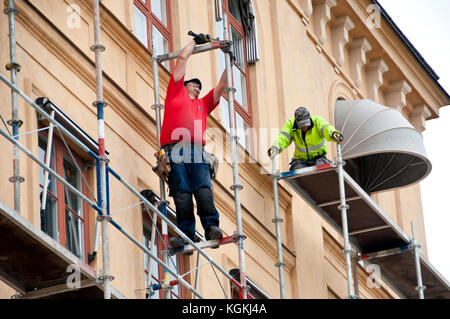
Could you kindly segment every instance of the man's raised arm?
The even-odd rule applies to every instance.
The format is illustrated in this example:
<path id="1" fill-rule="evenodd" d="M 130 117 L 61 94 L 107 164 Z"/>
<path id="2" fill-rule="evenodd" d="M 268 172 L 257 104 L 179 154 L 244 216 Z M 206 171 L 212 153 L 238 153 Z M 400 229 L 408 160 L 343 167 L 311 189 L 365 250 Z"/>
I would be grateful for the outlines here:
<path id="1" fill-rule="evenodd" d="M 192 54 L 194 50 L 196 43 L 194 40 L 191 40 L 182 50 L 177 58 L 175 66 L 173 72 L 173 77 L 176 84 L 178 82 L 182 79 L 186 72 L 186 67 L 187 61 Z"/>

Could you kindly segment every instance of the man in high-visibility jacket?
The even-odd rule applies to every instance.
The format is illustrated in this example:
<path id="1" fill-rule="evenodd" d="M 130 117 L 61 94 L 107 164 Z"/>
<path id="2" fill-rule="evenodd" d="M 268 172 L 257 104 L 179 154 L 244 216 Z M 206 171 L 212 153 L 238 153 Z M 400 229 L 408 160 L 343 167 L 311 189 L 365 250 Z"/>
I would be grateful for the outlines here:
<path id="1" fill-rule="evenodd" d="M 268 156 L 271 158 L 280 153 L 285 149 L 294 141 L 295 147 L 294 157 L 291 162 L 290 170 L 291 170 L 327 163 L 331 162 L 326 157 L 328 150 L 325 144 L 326 140 L 340 143 L 344 140 L 342 134 L 331 125 L 323 118 L 318 116 L 311 116 L 309 111 L 304 107 L 299 107 L 295 112 L 295 116 L 287 121 L 281 131 L 268 151 Z"/>

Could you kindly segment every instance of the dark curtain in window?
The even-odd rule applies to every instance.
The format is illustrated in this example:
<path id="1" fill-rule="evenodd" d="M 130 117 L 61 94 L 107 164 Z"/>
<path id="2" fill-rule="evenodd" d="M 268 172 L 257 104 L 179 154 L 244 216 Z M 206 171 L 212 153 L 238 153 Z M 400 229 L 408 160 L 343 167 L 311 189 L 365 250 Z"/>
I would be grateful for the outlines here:
<path id="1" fill-rule="evenodd" d="M 242 22 L 245 32 L 246 36 L 247 58 L 247 63 L 251 64 L 259 61 L 258 54 L 257 46 L 256 29 L 256 23 L 252 5 L 251 0 L 235 0 L 237 4 L 242 18 Z"/>

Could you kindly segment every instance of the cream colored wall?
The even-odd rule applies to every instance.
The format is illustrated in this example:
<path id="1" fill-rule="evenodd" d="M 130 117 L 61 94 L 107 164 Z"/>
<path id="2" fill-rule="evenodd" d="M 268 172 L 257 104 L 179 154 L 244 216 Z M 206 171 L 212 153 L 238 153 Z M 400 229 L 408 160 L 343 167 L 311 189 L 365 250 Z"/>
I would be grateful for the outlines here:
<path id="1" fill-rule="evenodd" d="M 365 73 L 362 73 L 363 85 L 355 89 L 351 76 L 347 44 L 344 65 L 338 68 L 334 62 L 330 24 L 326 28 L 327 42 L 319 46 L 313 27 L 315 16 L 306 17 L 300 0 L 285 1 L 259 0 L 254 2 L 258 32 L 259 61 L 249 67 L 254 127 L 258 129 L 279 129 L 299 105 L 307 106 L 312 112 L 333 122 L 334 101 L 341 96 L 349 99 L 364 98 L 368 91 Z M 110 153 L 111 167 L 138 190 L 150 188 L 156 191 L 159 187 L 159 181 L 151 169 L 155 164 L 156 139 L 154 113 L 150 106 L 154 103 L 152 71 L 149 52 L 128 32 L 134 28 L 132 1 L 103 0 L 101 4 L 108 9 L 102 11 L 102 42 L 107 49 L 103 54 L 105 100 L 109 103 L 105 111 L 106 148 Z M 72 1 L 81 7 L 80 29 L 67 26 L 67 1 L 31 0 L 41 15 L 23 1 L 16 1 L 21 13 L 18 17 L 18 60 L 23 67 L 19 77 L 19 85 L 30 97 L 47 96 L 95 139 L 97 133 L 96 111 L 91 105 L 95 98 L 94 54 L 88 49 L 93 43 L 92 7 L 90 1 Z M 280 214 L 285 221 L 282 225 L 283 252 L 285 267 L 286 294 L 288 298 L 328 298 L 330 290 L 340 298 L 346 297 L 345 270 L 342 249 L 342 238 L 282 181 L 280 191 Z M 277 260 L 272 187 L 272 180 L 260 170 L 269 164 L 265 154 L 270 135 L 266 141 L 258 141 L 257 163 L 248 164 L 248 154 L 239 146 L 239 158 L 247 163 L 239 164 L 241 184 L 245 186 L 241 194 L 244 233 L 248 236 L 245 243 L 247 274 L 273 298 L 279 297 Z M 129 298 L 142 298 L 144 285 L 143 253 L 110 226 L 111 271 L 115 278 L 112 285 Z M 180 50 L 188 40 L 187 30 L 215 34 L 214 6 L 212 1 L 198 0 L 171 0 L 174 50 Z M 417 185 L 403 189 L 374 195 L 374 199 L 399 226 L 409 234 L 409 220 L 414 219 L 418 228 L 419 239 L 423 248 L 426 244 L 420 200 L 420 189 Z M 236 228 L 233 195 L 229 187 L 232 183 L 232 169 L 228 154 L 221 165 L 214 189 L 216 205 L 221 215 L 221 227 L 226 235 L 232 235 Z M 24 194 L 23 212 L 35 225 L 39 225 L 38 176 L 37 166 L 22 157 L 21 170 L 28 180 L 22 186 Z M 205 88 L 212 88 L 219 79 L 217 55 L 214 51 L 190 57 L 186 77 L 200 77 Z M 141 239 L 143 229 L 140 208 L 135 208 L 113 217 L 117 222 L 137 239 Z M 207 252 L 223 269 L 239 268 L 236 245 L 227 245 Z M 113 212 L 138 202 L 124 187 L 111 179 L 111 208 Z M 224 297 L 209 266 L 201 270 L 200 292 L 208 297 Z M 364 17 L 356 3 L 339 1 L 339 9 L 332 9 L 332 15 L 350 11 L 356 25 Z M 429 99 L 430 92 L 423 92 L 422 84 L 414 80 L 416 92 L 408 107 L 412 109 L 422 95 L 430 108 L 437 108 L 438 99 Z M 404 54 L 402 60 L 389 60 L 391 69 L 387 79 L 394 79 L 402 74 L 396 65 L 416 65 L 411 56 Z M 363 283 L 362 295 L 367 298 L 388 298 L 396 295 L 385 286 L 377 290 L 366 288 Z M 26 121 L 21 131 L 33 129 L 36 125 L 34 112 L 21 103 L 20 113 Z M 12 186 L 1 182 L 1 200 L 12 206 Z M 220 110 L 215 110 L 207 126 L 222 131 Z M 292 147 L 280 156 L 280 170 L 286 171 L 293 152 Z M 160 67 L 161 97 L 165 97 L 169 73 Z M 0 19 L 0 40 L 7 44 L 7 20 Z M 38 140 L 33 136 L 23 138 L 23 142 L 36 153 Z M 0 85 L 0 104 L 9 105 L 9 91 Z M 1 165 L 0 175 L 5 181 L 11 174 L 10 165 Z M 90 238 L 93 246 L 95 212 L 90 210 Z M 380 38 L 386 46 L 391 43 L 372 31 L 366 35 L 375 43 Z M 370 58 L 393 49 L 378 46 L 371 53 Z M 1 107 L 0 111 L 5 120 L 10 118 L 9 107 Z M 97 258 L 91 266 L 101 272 L 101 257 Z M 368 277 L 367 272 L 360 266 L 358 270 L 362 282 Z M 13 148 L 0 138 L 0 148 L 7 150 Z M 0 50 L 1 61 L 8 61 L 7 50 Z M 222 285 L 229 292 L 229 282 L 220 275 Z M 5 163 L 11 163 L 11 151 L 4 154 Z M 380 89 L 380 103 L 384 101 L 385 84 Z M 329 145 L 331 159 L 335 156 L 335 145 Z M 11 293 L 0 287 L 0 297 Z M 188 260 L 191 267 L 195 266 L 195 258 L 191 256 Z M 45 21 L 44 16 L 54 24 L 55 29 Z M 93 185 L 94 178 L 91 172 L 89 178 Z"/>

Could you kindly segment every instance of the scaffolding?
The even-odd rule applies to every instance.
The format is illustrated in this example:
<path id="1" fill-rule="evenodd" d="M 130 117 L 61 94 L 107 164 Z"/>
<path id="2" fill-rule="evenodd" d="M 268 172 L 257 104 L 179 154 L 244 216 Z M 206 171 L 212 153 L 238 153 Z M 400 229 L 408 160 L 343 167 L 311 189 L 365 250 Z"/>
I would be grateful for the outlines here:
<path id="1" fill-rule="evenodd" d="M 160 179 L 160 197 L 154 204 L 145 196 L 139 192 L 110 167 L 105 145 L 104 109 L 107 105 L 103 98 L 102 65 L 101 53 L 105 50 L 100 38 L 100 0 L 93 0 L 94 16 L 94 45 L 90 48 L 95 54 L 96 84 L 96 101 L 92 104 L 97 108 L 98 142 L 94 147 L 86 145 L 85 140 L 68 129 L 57 120 L 58 112 L 53 108 L 50 113 L 19 89 L 17 83 L 17 72 L 21 69 L 15 58 L 15 38 L 14 15 L 18 13 L 14 6 L 14 0 L 9 0 L 6 12 L 9 16 L 11 60 L 7 65 L 11 73 L 11 82 L 0 73 L 0 79 L 11 89 L 13 117 L 10 123 L 13 127 L 13 135 L 0 128 L 0 134 L 14 146 L 14 176 L 11 180 L 14 184 L 14 210 L 0 202 L 0 233 L 14 235 L 18 249 L 7 252 L 18 261 L 25 251 L 53 254 L 56 259 L 42 262 L 41 268 L 33 270 L 33 264 L 28 262 L 18 269 L 4 267 L 5 263 L 1 260 L 4 271 L 0 271 L 0 277 L 18 292 L 17 297 L 26 298 L 53 297 L 57 295 L 73 296 L 77 294 L 60 280 L 67 275 L 67 265 L 76 264 L 81 268 L 81 284 L 78 290 L 93 298 L 98 298 L 101 294 L 105 299 L 125 297 L 111 285 L 114 278 L 111 273 L 108 228 L 110 224 L 164 269 L 164 280 L 159 284 L 151 285 L 150 279 L 146 289 L 163 290 L 169 299 L 171 287 L 182 283 L 195 297 L 204 298 L 198 291 L 198 277 L 200 255 L 239 289 L 241 299 L 253 298 L 247 285 L 241 211 L 239 174 L 237 162 L 237 132 L 234 116 L 229 117 L 233 175 L 233 184 L 230 188 L 234 193 L 237 232 L 230 238 L 225 238 L 218 244 L 237 243 L 239 262 L 239 282 L 205 253 L 203 249 L 217 243 L 195 243 L 172 222 L 167 213 L 168 205 L 166 198 L 164 180 Z M 309 204 L 343 235 L 347 280 L 348 299 L 359 298 L 358 277 L 353 275 L 358 261 L 374 261 L 382 267 L 386 279 L 405 297 L 413 298 L 412 281 L 416 282 L 419 298 L 423 299 L 425 286 L 429 287 L 426 298 L 450 298 L 449 284 L 420 254 L 414 224 L 412 224 L 412 240 L 400 230 L 372 200 L 368 194 L 345 172 L 339 144 L 336 163 L 282 173 L 278 173 L 275 157 L 272 161 L 272 173 L 274 197 L 278 262 L 274 265 L 279 268 L 280 297 L 285 299 L 284 271 L 285 263 L 283 262 L 279 206 L 278 199 L 278 182 L 284 180 Z M 83 263 L 54 240 L 20 216 L 20 178 L 18 156 L 20 150 L 45 171 L 45 182 L 52 176 L 96 211 L 98 215 L 96 226 L 94 251 L 90 257 L 95 258 L 100 227 L 102 236 L 102 273 L 99 277 L 90 266 Z M 148 248 L 113 220 L 109 205 L 109 180 L 111 176 L 136 196 L 141 204 L 152 220 L 152 244 L 156 235 L 157 218 L 161 218 L 163 244 L 167 249 L 162 261 L 155 250 Z M 97 181 L 97 198 L 91 193 L 93 201 L 68 182 L 50 167 L 51 141 L 55 127 L 61 138 L 67 137 L 95 162 Z M 21 123 L 17 113 L 17 100 L 19 96 L 49 122 L 49 140 L 45 162 L 40 160 L 19 142 L 18 129 Z M 171 269 L 169 255 L 194 250 L 198 252 L 196 272 L 195 288 L 183 278 L 189 273 L 181 275 Z M 160 148 L 161 110 L 159 87 L 159 64 L 177 57 L 179 52 L 156 56 L 155 35 L 152 34 L 152 58 L 154 82 L 155 103 L 152 107 L 155 111 L 157 130 L 158 152 Z M 217 19 L 224 19 L 224 40 L 196 47 L 193 54 L 229 47 L 227 15 L 220 12 L 221 4 L 219 0 L 216 4 Z M 229 53 L 225 52 L 225 66 L 227 77 L 228 109 L 230 114 L 234 114 L 233 96 L 235 91 L 231 84 L 231 61 Z M 362 224 L 360 219 L 355 220 L 354 214 L 347 216 L 348 202 L 368 212 L 369 220 L 375 221 L 373 225 Z M 180 251 L 168 249 L 168 231 L 169 227 L 189 244 Z M 321 183 L 339 186 L 331 188 L 326 198 L 315 182 L 320 176 Z M 54 271 L 31 281 L 32 275 L 47 266 L 56 267 Z M 415 268 L 415 276 L 404 270 Z M 45 209 L 45 191 L 41 209 Z M 352 242 L 352 236 L 359 239 L 358 243 Z M 396 262 L 403 267 L 395 267 Z M 170 280 L 169 274 L 176 279 Z"/>
<path id="2" fill-rule="evenodd" d="M 166 212 L 168 203 L 166 199 L 164 180 L 160 182 L 161 197 L 155 206 L 109 166 L 109 161 L 105 148 L 104 108 L 108 105 L 103 98 L 103 75 L 101 54 L 106 48 L 101 44 L 100 29 L 100 7 L 99 0 L 93 0 L 94 18 L 94 36 L 95 44 L 90 48 L 95 54 L 96 84 L 96 101 L 92 104 L 97 108 L 98 140 L 95 151 L 86 145 L 84 140 L 79 138 L 80 134 L 74 134 L 55 119 L 55 106 L 51 107 L 50 116 L 43 107 L 50 101 L 41 98 L 43 105 L 39 105 L 28 97 L 17 86 L 16 75 L 15 48 L 14 14 L 18 13 L 13 0 L 9 0 L 8 12 L 10 19 L 11 59 L 12 82 L 8 81 L 1 73 L 0 78 L 12 91 L 13 119 L 17 119 L 17 96 L 23 98 L 41 117 L 49 122 L 47 152 L 44 163 L 18 141 L 18 121 L 13 122 L 13 136 L 0 128 L 0 134 L 14 146 L 14 163 L 17 168 L 16 150 L 21 151 L 40 166 L 44 170 L 45 188 L 50 174 L 71 192 L 97 211 L 98 215 L 96 226 L 94 250 L 89 259 L 92 260 L 96 257 L 98 237 L 101 224 L 102 261 L 103 267 L 101 276 L 95 276 L 95 271 L 87 265 L 79 261 L 69 252 L 43 232 L 37 229 L 24 219 L 17 215 L 18 209 L 16 204 L 14 210 L 1 203 L 0 209 L 6 221 L 2 224 L 10 224 L 15 226 L 21 234 L 28 233 L 27 237 L 33 237 L 34 241 L 22 245 L 17 254 L 21 254 L 20 249 L 34 245 L 35 249 L 44 242 L 46 246 L 56 251 L 61 264 L 56 273 L 40 281 L 30 281 L 31 264 L 20 271 L 11 269 L 0 273 L 0 277 L 18 291 L 16 297 L 25 298 L 39 298 L 60 295 L 68 296 L 74 293 L 61 280 L 65 273 L 65 266 L 76 263 L 81 267 L 83 280 L 77 290 L 92 290 L 92 297 L 98 297 L 101 288 L 104 299 L 124 297 L 110 285 L 114 278 L 110 272 L 110 258 L 108 228 L 109 223 L 114 227 L 164 269 L 164 279 L 160 285 L 153 285 L 145 289 L 163 289 L 166 293 L 166 298 L 170 298 L 170 290 L 174 285 L 183 284 L 195 297 L 204 298 L 198 291 L 198 274 L 194 289 L 184 278 L 189 272 L 181 276 L 168 265 L 168 256 L 179 252 L 168 249 L 168 226 L 190 245 L 185 248 L 198 251 L 196 272 L 198 272 L 200 254 L 204 257 L 212 267 L 220 272 L 235 286 L 239 288 L 241 299 L 254 298 L 247 290 L 244 261 L 242 225 L 239 191 L 243 188 L 239 183 L 236 150 L 237 137 L 234 118 L 230 117 L 234 185 L 230 187 L 234 191 L 238 231 L 234 235 L 219 241 L 219 244 L 238 243 L 240 282 L 223 269 L 202 250 L 209 245 L 195 243 L 182 232 L 167 216 Z M 163 243 L 166 248 L 164 260 L 160 260 L 156 252 L 149 249 L 115 222 L 110 214 L 109 199 L 109 175 L 115 178 L 141 201 L 136 205 L 142 204 L 152 220 L 152 241 L 154 241 L 156 230 L 157 218 L 161 218 Z M 54 128 L 57 129 L 66 146 L 64 135 L 95 161 L 97 181 L 97 200 L 91 191 L 94 200 L 90 199 L 68 182 L 50 167 L 50 155 Z M 179 52 L 155 56 L 154 34 L 152 35 L 153 69 L 155 88 L 155 104 L 151 107 L 155 110 L 157 126 L 158 151 L 161 147 L 159 139 L 161 127 L 161 110 L 163 106 L 159 100 L 159 63 L 176 58 Z M 194 48 L 194 54 L 232 46 L 230 41 L 226 39 Z M 233 112 L 233 96 L 234 90 L 231 86 L 231 57 L 226 52 L 227 84 L 230 112 Z M 20 193 L 15 186 L 20 183 L 15 183 L 14 202 L 20 202 Z M 43 193 L 41 209 L 45 209 L 45 192 Z M 224 34 L 228 35 L 226 22 Z M 176 279 L 170 280 L 169 274 Z M 153 219 L 149 214 L 153 211 Z M 16 177 L 19 171 L 14 171 Z M 226 14 L 222 16 L 226 21 Z"/>
<path id="3" fill-rule="evenodd" d="M 446 279 L 420 254 L 420 246 L 417 240 L 414 222 L 411 223 L 412 233 L 412 238 L 408 237 L 383 211 L 344 169 L 345 163 L 342 159 L 341 145 L 337 146 L 338 159 L 334 162 L 285 172 L 278 174 L 277 181 L 284 181 L 338 232 L 344 237 L 344 248 L 342 252 L 345 258 L 347 286 L 347 299 L 360 299 L 357 271 L 358 261 L 366 265 L 376 265 L 380 266 L 381 276 L 400 296 L 407 298 L 433 299 L 450 298 L 450 286 Z M 425 287 L 429 291 L 424 295 Z M 350 216 L 347 214 L 351 206 Z"/>

